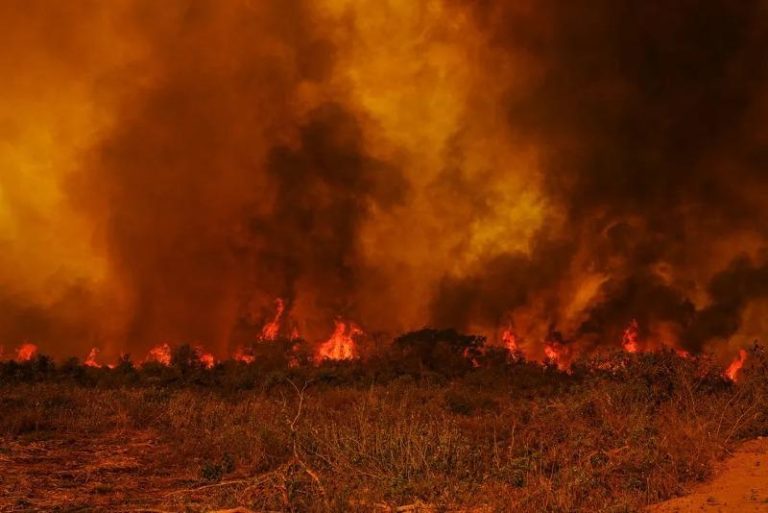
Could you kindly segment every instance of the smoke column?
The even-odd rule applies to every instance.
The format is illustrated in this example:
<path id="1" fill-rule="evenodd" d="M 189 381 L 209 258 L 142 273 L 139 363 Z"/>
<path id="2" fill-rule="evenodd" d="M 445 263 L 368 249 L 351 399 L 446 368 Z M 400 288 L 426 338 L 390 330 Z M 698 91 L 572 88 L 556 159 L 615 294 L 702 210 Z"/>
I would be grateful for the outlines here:
<path id="1" fill-rule="evenodd" d="M 768 14 L 765 2 L 713 0 L 676 2 L 444 0 L 434 1 L 270 0 L 163 2 L 118 0 L 113 2 L 31 0 L 0 3 L 0 195 L 0 343 L 8 349 L 30 340 L 54 355 L 83 355 L 96 345 L 109 358 L 124 350 L 140 355 L 156 343 L 201 343 L 222 355 L 258 335 L 280 297 L 302 336 L 313 342 L 329 335 L 338 317 L 354 320 L 368 331 L 399 332 L 427 325 L 473 331 L 497 341 L 501 329 L 512 328 L 523 349 L 536 356 L 552 338 L 583 348 L 620 344 L 622 331 L 636 318 L 645 346 L 673 345 L 693 351 L 731 352 L 763 334 L 768 306 L 767 236 L 768 102 L 764 48 L 768 47 Z"/>

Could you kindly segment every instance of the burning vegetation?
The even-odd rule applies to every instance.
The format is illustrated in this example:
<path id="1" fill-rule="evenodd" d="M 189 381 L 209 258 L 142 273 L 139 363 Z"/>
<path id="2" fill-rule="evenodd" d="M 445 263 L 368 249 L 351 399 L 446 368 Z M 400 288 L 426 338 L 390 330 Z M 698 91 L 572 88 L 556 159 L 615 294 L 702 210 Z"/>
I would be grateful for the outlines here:
<path id="1" fill-rule="evenodd" d="M 191 345 L 170 348 L 170 365 L 157 360 L 134 364 L 127 356 L 111 368 L 71 360 L 57 364 L 41 353 L 26 361 L 0 361 L 0 397 L 5 415 L 0 417 L 3 475 L 0 508 L 19 507 L 48 511 L 67 503 L 104 510 L 118 507 L 162 511 L 204 511 L 239 506 L 258 511 L 358 512 L 397 511 L 504 511 L 541 512 L 555 504 L 563 511 L 639 510 L 709 476 L 715 462 L 741 440 L 768 433 L 768 354 L 754 345 L 726 369 L 710 358 L 678 355 L 674 350 L 626 352 L 618 346 L 613 352 L 589 357 L 571 354 L 567 371 L 562 369 L 562 354 L 537 363 L 499 346 L 485 346 L 483 338 L 446 330 L 426 329 L 401 335 L 376 353 L 359 350 L 359 359 L 317 360 L 317 355 L 286 339 L 254 344 L 250 361 L 225 360 L 209 365 L 203 352 Z M 336 335 L 350 335 L 347 326 Z"/>
<path id="2" fill-rule="evenodd" d="M 476 0 L 111 0 L 0 2 L 0 332 L 0 403 L 21 420 L 0 419 L 0 428 L 15 444 L 27 434 L 150 429 L 137 439 L 186 437 L 166 445 L 194 460 L 214 482 L 237 467 L 244 485 L 215 503 L 246 503 L 263 491 L 261 510 L 340 511 L 421 498 L 437 504 L 459 503 L 481 491 L 507 498 L 519 511 L 629 511 L 701 477 L 733 441 L 768 430 L 755 405 L 765 405 L 762 344 L 768 325 L 768 130 L 768 10 L 763 0 L 644 1 Z M 195 495 L 187 486 L 167 491 L 182 497 Z M 259 427 L 248 415 L 268 419 Z"/>
<path id="3" fill-rule="evenodd" d="M 714 353 L 724 362 L 763 335 L 768 293 L 764 160 L 766 107 L 764 53 L 768 37 L 762 2 L 713 0 L 671 8 L 662 3 L 593 1 L 580 6 L 556 2 L 439 0 L 435 2 L 316 0 L 240 2 L 119 0 L 101 4 L 42 2 L 30 10 L 10 2 L 0 7 L 0 41 L 3 81 L 1 166 L 8 170 L 0 187 L 0 340 L 8 349 L 30 339 L 60 359 L 98 347 L 103 361 L 115 361 L 121 353 L 145 354 L 158 343 L 203 345 L 216 360 L 256 342 L 291 338 L 327 342 L 328 357 L 354 358 L 354 332 L 396 334 L 428 326 L 477 333 L 502 346 L 506 330 L 526 354 L 567 366 L 571 357 L 624 340 L 626 347 L 648 350 L 671 346 L 691 354 Z"/>

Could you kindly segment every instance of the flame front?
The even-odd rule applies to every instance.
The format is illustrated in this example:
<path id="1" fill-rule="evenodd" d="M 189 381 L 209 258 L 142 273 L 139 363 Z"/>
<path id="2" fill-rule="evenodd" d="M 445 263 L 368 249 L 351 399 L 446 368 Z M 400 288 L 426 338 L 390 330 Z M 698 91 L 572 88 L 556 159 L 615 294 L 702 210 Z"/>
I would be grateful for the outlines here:
<path id="1" fill-rule="evenodd" d="M 749 1 L 684 2 L 676 9 L 658 9 L 655 2 L 592 2 L 588 10 L 568 1 L 462 0 L 244 0 L 150 1 L 108 2 L 45 2 L 46 9 L 20 9 L 0 1 L 0 48 L 13 49 L 0 63 L 2 108 L 0 123 L 0 284 L 0 341 L 33 340 L 63 357 L 97 345 L 109 356 L 123 350 L 142 356 L 153 343 L 202 340 L 218 356 L 237 346 L 292 334 L 291 315 L 300 320 L 303 337 L 317 342 L 338 314 L 358 321 L 372 332 L 406 332 L 424 326 L 449 327 L 495 339 L 503 316 L 514 316 L 516 341 L 502 340 L 510 350 L 521 341 L 532 354 L 542 356 L 550 327 L 575 354 L 584 348 L 623 346 L 629 353 L 662 346 L 662 323 L 675 341 L 695 354 L 728 340 L 738 348 L 762 330 L 768 307 L 768 252 L 765 164 L 768 76 L 763 73 L 768 11 Z M 321 348 L 318 357 L 344 359 L 357 356 L 349 322 Z M 279 296 L 273 317 L 254 315 Z M 632 325 L 621 335 L 632 315 L 642 320 L 642 340 Z M 167 351 L 159 349 L 149 359 L 168 364 Z"/>

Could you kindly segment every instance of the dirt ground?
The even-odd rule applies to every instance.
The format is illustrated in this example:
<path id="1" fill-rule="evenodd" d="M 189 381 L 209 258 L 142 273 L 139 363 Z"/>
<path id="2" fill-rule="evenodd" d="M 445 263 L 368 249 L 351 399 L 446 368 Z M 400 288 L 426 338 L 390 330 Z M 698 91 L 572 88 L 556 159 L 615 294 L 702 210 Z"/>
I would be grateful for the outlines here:
<path id="1" fill-rule="evenodd" d="M 648 508 L 650 513 L 677 513 L 700 512 L 723 513 L 745 513 L 768 512 L 768 437 L 744 443 L 731 457 L 721 464 L 712 481 L 699 485 L 692 489 L 690 494 Z"/>
<path id="2" fill-rule="evenodd" d="M 135 431 L 93 437 L 4 440 L 0 439 L 0 512 L 29 512 L 144 511 L 140 508 L 159 503 L 158 499 L 175 490 L 187 488 L 195 477 L 192 469 L 174 467 L 169 458 L 164 457 L 168 446 L 160 442 L 151 431 Z"/>

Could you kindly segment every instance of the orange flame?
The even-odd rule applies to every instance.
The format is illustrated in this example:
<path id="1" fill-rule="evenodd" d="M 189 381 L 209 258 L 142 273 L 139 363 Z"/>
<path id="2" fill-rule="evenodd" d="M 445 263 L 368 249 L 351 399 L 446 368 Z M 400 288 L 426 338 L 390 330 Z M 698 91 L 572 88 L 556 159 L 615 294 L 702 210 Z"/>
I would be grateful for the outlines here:
<path id="1" fill-rule="evenodd" d="M 90 367 L 99 368 L 103 366 L 97 362 L 97 356 L 99 352 L 99 348 L 93 347 L 90 351 L 85 361 L 84 360 L 84 365 Z"/>
<path id="2" fill-rule="evenodd" d="M 639 335 L 639 326 L 637 320 L 633 319 L 626 328 L 623 333 L 622 344 L 624 351 L 631 353 L 636 353 L 639 349 L 638 339 Z"/>
<path id="3" fill-rule="evenodd" d="M 736 382 L 740 371 L 745 363 L 747 358 L 747 351 L 741 348 L 737 357 L 732 361 L 728 367 L 725 372 L 726 377 L 732 381 Z"/>
<path id="4" fill-rule="evenodd" d="M 199 345 L 195 347 L 195 351 L 200 362 L 206 369 L 210 369 L 214 367 L 216 362 L 215 358 L 213 354 L 205 351 L 203 347 Z"/>
<path id="5" fill-rule="evenodd" d="M 155 347 L 150 350 L 145 359 L 145 363 L 148 362 L 156 362 L 166 366 L 171 366 L 171 350 L 170 346 L 166 343 L 163 344 Z"/>
<path id="6" fill-rule="evenodd" d="M 273 320 L 265 324 L 261 333 L 261 339 L 264 340 L 272 341 L 276 340 L 279 336 L 281 325 L 281 320 L 285 310 L 285 304 L 283 299 L 279 298 L 275 299 L 276 311 Z"/>
<path id="7" fill-rule="evenodd" d="M 315 358 L 317 362 L 324 360 L 351 360 L 357 358 L 357 349 L 354 337 L 362 335 L 363 331 L 358 326 L 351 322 L 345 322 L 341 320 L 334 320 L 335 328 L 333 333 L 330 338 L 319 346 Z"/>
<path id="8" fill-rule="evenodd" d="M 236 350 L 233 356 L 234 360 L 248 364 L 255 362 L 255 357 L 251 354 L 244 348 L 240 347 L 236 349 Z"/>
<path id="9" fill-rule="evenodd" d="M 299 344 L 294 344 L 291 349 L 291 356 L 289 357 L 288 364 L 289 368 L 295 368 L 299 367 L 300 363 L 297 354 L 301 348 Z"/>
<path id="10" fill-rule="evenodd" d="M 38 353 L 38 348 L 35 344 L 29 343 L 23 343 L 20 347 L 16 349 L 17 357 L 17 361 L 29 361 L 36 357 Z"/>
<path id="11" fill-rule="evenodd" d="M 553 364 L 561 371 L 568 371 L 570 368 L 570 351 L 564 344 L 557 342 L 550 342 L 545 345 L 544 351 L 546 363 Z"/>
<path id="12" fill-rule="evenodd" d="M 514 353 L 519 352 L 519 346 L 518 342 L 517 337 L 510 327 L 509 329 L 504 330 L 502 334 L 502 341 L 504 346 L 509 352 Z"/>

